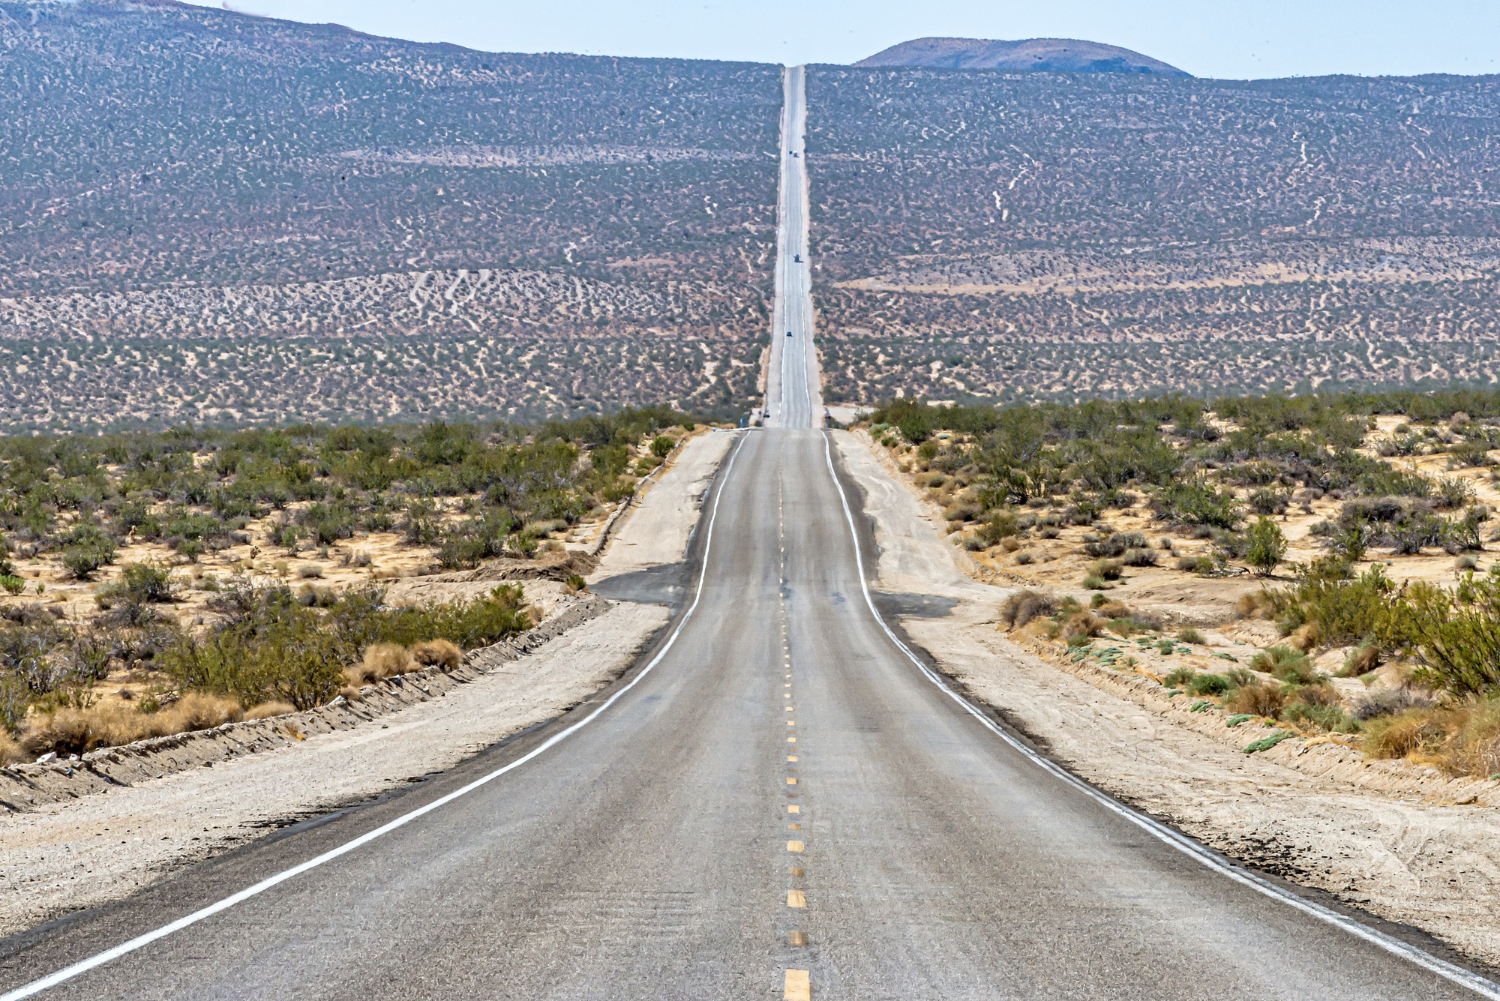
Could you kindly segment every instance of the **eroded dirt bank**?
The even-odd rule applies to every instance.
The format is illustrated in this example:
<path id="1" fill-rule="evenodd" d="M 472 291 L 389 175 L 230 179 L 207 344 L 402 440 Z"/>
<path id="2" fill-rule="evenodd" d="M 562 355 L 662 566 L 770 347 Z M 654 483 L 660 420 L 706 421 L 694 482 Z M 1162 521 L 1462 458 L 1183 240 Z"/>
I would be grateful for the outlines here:
<path id="1" fill-rule="evenodd" d="M 1424 775 L 1385 769 L 1378 783 L 1364 778 L 1360 762 L 1316 774 L 1299 767 L 1294 746 L 1276 755 L 1246 754 L 1237 746 L 1172 721 L 1170 706 L 1143 705 L 1091 682 L 1090 675 L 1069 673 L 1018 647 L 997 630 L 997 607 L 1008 591 L 969 580 L 957 567 L 961 554 L 941 539 L 926 504 L 890 475 L 854 434 L 835 435 L 844 464 L 861 486 L 881 550 L 878 583 L 882 590 L 939 594 L 958 600 L 950 618 L 902 617 L 901 625 L 953 678 L 1044 745 L 1052 756 L 1085 779 L 1238 859 L 1360 905 L 1385 918 L 1413 925 L 1490 964 L 1500 963 L 1500 814 L 1482 801 L 1459 806 L 1452 801 L 1449 783 L 1426 783 L 1436 792 L 1423 794 Z"/>

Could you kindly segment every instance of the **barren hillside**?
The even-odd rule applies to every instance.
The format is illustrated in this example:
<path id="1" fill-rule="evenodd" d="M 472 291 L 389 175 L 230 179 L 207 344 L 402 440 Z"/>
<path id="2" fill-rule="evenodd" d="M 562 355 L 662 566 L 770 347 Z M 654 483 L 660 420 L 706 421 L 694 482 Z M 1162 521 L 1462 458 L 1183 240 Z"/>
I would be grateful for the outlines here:
<path id="1" fill-rule="evenodd" d="M 755 386 L 732 361 L 754 362 L 764 333 L 774 221 L 779 69 L 750 64 L 495 54 L 369 37 L 338 27 L 295 24 L 155 0 L 143 3 L 0 2 L 0 93 L 6 106 L 26 111 L 0 120 L 0 353 L 26 376 L 25 408 L 6 414 L 7 428 L 90 428 L 201 421 L 375 418 L 393 414 L 549 416 L 673 398 L 690 408 L 736 410 Z M 455 356 L 440 385 L 400 373 Z"/>

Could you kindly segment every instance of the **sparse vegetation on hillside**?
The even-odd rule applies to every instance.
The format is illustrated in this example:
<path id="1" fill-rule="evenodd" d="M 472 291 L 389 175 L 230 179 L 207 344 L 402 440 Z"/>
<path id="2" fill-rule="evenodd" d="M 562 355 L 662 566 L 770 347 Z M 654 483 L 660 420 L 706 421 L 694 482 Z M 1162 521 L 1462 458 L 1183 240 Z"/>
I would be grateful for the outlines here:
<path id="1" fill-rule="evenodd" d="M 19 111 L 0 120 L 0 358 L 12 391 L 0 431 L 116 430 L 186 421 L 227 426 L 491 418 L 533 420 L 670 400 L 698 412 L 741 413 L 754 393 L 758 356 L 768 331 L 781 85 L 779 67 L 738 63 L 488 53 L 365 36 L 334 25 L 306 25 L 181 4 L 2 2 L 0 6 L 0 104 Z"/>
<path id="2" fill-rule="evenodd" d="M 1165 391 L 1232 394 L 1485 384 L 1500 355 L 1500 332 L 1490 307 L 1500 276 L 1500 209 L 1489 196 L 1487 128 L 1500 117 L 1500 82 L 1491 77 L 1218 81 L 1108 74 L 1012 74 L 976 71 L 816 67 L 810 70 L 808 155 L 825 398 L 870 404 L 899 394 L 967 403 L 1133 397 Z"/>

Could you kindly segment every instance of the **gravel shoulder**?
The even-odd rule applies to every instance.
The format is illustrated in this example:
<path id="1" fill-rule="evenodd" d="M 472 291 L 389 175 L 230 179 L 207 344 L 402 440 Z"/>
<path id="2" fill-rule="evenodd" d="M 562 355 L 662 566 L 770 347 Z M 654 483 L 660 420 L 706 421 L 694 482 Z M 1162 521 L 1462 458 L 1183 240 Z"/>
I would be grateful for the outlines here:
<path id="1" fill-rule="evenodd" d="M 670 616 L 665 605 L 611 602 L 606 610 L 527 655 L 499 665 L 435 698 L 347 729 L 317 734 L 280 746 L 63 802 L 0 816 L 0 935 L 12 934 L 69 912 L 120 899 L 173 871 L 233 849 L 288 824 L 360 802 L 456 764 L 475 753 L 526 728 L 558 716 L 620 676 Z M 691 440 L 622 522 L 600 560 L 606 574 L 682 561 L 702 498 L 734 436 L 707 433 Z M 528 582 L 527 593 L 549 603 L 546 582 Z"/>
<path id="2" fill-rule="evenodd" d="M 959 599 L 950 618 L 903 617 L 899 623 L 961 686 L 996 709 L 1076 774 L 1233 857 L 1387 918 L 1420 928 L 1471 956 L 1500 965 L 1500 815 L 1490 793 L 1468 804 L 1453 800 L 1454 782 L 1432 781 L 1419 770 L 1384 762 L 1367 765 L 1330 744 L 1309 748 L 1304 758 L 1289 740 L 1273 754 L 1247 755 L 1236 745 L 1199 729 L 1212 721 L 1176 722 L 1170 700 L 1138 696 L 1125 684 L 1083 669 L 1074 674 L 1023 649 L 997 630 L 997 608 L 1009 591 L 971 581 L 958 567 L 964 555 L 942 540 L 926 502 L 889 474 L 858 437 L 843 432 L 834 436 L 845 466 L 861 486 L 881 551 L 877 583 L 884 590 L 937 594 Z M 1323 747 L 1339 761 L 1315 765 Z"/>

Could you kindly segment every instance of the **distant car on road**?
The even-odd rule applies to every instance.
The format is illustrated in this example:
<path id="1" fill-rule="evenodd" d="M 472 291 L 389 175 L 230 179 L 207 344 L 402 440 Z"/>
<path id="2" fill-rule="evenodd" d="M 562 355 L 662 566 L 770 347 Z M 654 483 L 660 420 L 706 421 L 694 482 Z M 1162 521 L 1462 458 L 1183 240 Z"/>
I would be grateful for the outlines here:
<path id="1" fill-rule="evenodd" d="M 794 262 L 801 263 L 802 259 L 801 260 L 800 254 L 794 254 Z"/>
<path id="2" fill-rule="evenodd" d="M 788 330 L 786 335 L 787 337 L 791 337 L 793 336 L 793 332 Z"/>

